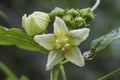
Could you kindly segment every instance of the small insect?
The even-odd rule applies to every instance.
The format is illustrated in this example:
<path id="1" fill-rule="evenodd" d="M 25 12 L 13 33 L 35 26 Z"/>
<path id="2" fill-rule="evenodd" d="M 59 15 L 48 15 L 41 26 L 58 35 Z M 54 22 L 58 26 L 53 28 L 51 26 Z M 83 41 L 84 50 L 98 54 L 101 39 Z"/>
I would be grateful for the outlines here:
<path id="1" fill-rule="evenodd" d="M 96 53 L 90 50 L 83 53 L 83 55 L 85 60 L 91 60 L 95 57 Z"/>

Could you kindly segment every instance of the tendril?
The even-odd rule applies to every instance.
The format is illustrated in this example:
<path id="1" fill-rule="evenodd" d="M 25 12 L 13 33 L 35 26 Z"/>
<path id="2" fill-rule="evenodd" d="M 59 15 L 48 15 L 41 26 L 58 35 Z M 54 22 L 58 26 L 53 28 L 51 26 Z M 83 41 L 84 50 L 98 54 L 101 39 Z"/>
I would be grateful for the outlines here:
<path id="1" fill-rule="evenodd" d="M 91 7 L 91 11 L 93 11 L 99 6 L 100 2 L 100 0 L 96 0 L 96 2 L 92 8 Z"/>

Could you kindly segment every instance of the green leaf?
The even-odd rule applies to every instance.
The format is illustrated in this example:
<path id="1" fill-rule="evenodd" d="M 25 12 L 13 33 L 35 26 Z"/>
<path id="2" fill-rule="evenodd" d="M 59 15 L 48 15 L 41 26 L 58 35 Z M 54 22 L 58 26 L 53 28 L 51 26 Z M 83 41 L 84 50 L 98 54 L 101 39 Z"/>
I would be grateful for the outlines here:
<path id="1" fill-rule="evenodd" d="M 111 43 L 115 40 L 120 38 L 120 28 L 116 29 L 107 34 L 100 37 L 101 38 L 96 39 L 91 42 L 91 49 L 95 51 L 96 52 L 98 52 L 104 49 Z"/>
<path id="2" fill-rule="evenodd" d="M 33 38 L 27 35 L 26 33 L 19 29 L 14 28 L 8 29 L 4 27 L 0 26 L 0 45 L 15 45 L 20 48 L 33 51 L 40 51 L 44 53 L 48 53 L 48 51 L 44 48 L 35 42 Z"/>
<path id="3" fill-rule="evenodd" d="M 18 80 L 18 79 L 14 73 L 8 68 L 7 69 L 6 65 L 4 65 L 1 61 L 0 64 L 0 71 L 2 71 L 6 76 L 6 80 Z"/>
<path id="4" fill-rule="evenodd" d="M 29 80 L 26 76 L 22 75 L 20 79 L 21 80 Z"/>
<path id="5" fill-rule="evenodd" d="M 115 70 L 108 74 L 96 80 L 106 80 L 116 74 L 120 73 L 120 68 L 116 69 L 118 70 Z"/>

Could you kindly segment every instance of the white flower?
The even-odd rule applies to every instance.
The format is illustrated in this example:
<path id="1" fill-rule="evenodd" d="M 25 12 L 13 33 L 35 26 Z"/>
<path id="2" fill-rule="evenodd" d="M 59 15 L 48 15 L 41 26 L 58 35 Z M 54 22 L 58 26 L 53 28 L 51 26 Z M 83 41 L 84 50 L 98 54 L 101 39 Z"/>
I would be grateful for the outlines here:
<path id="1" fill-rule="evenodd" d="M 81 67 L 85 65 L 84 58 L 81 53 L 81 52 L 77 46 L 88 37 L 89 33 L 89 29 L 87 28 L 80 29 L 68 31 L 68 29 L 63 21 L 63 20 L 58 17 L 56 17 L 54 24 L 54 34 L 50 34 L 36 35 L 34 38 L 35 41 L 45 48 L 49 50 L 50 50 L 48 57 L 47 65 L 46 66 L 48 71 L 50 69 L 57 64 L 61 62 L 65 58 L 69 61 Z"/>

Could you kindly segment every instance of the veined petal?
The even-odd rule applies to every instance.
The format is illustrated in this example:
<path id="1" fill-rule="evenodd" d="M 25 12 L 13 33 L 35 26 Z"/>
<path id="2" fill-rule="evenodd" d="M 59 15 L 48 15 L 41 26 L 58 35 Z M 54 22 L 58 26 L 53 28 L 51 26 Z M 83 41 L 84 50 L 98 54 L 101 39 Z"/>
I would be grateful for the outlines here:
<path id="1" fill-rule="evenodd" d="M 60 50 L 53 50 L 55 51 L 51 51 L 48 56 L 48 59 L 46 67 L 47 69 L 45 70 L 49 70 L 57 64 L 61 62 L 64 58 L 63 55 Z"/>
<path id="2" fill-rule="evenodd" d="M 77 65 L 78 66 L 83 67 L 85 64 L 84 59 L 78 47 L 72 47 L 74 48 L 70 49 L 70 51 L 69 51 L 65 54 L 65 58 L 69 61 Z"/>
<path id="3" fill-rule="evenodd" d="M 49 50 L 52 50 L 55 46 L 55 38 L 54 34 L 44 34 L 42 35 L 36 35 L 34 38 L 35 41 L 39 44 L 45 48 Z"/>
<path id="4" fill-rule="evenodd" d="M 78 45 L 88 37 L 89 33 L 90 30 L 88 28 L 85 28 L 81 29 L 73 30 L 69 31 L 69 32 L 71 39 L 72 44 L 77 46 Z"/>
<path id="5" fill-rule="evenodd" d="M 56 17 L 54 24 L 54 34 L 57 36 L 63 36 L 67 34 L 68 33 L 68 29 L 66 25 L 63 20 L 58 17 Z"/>

